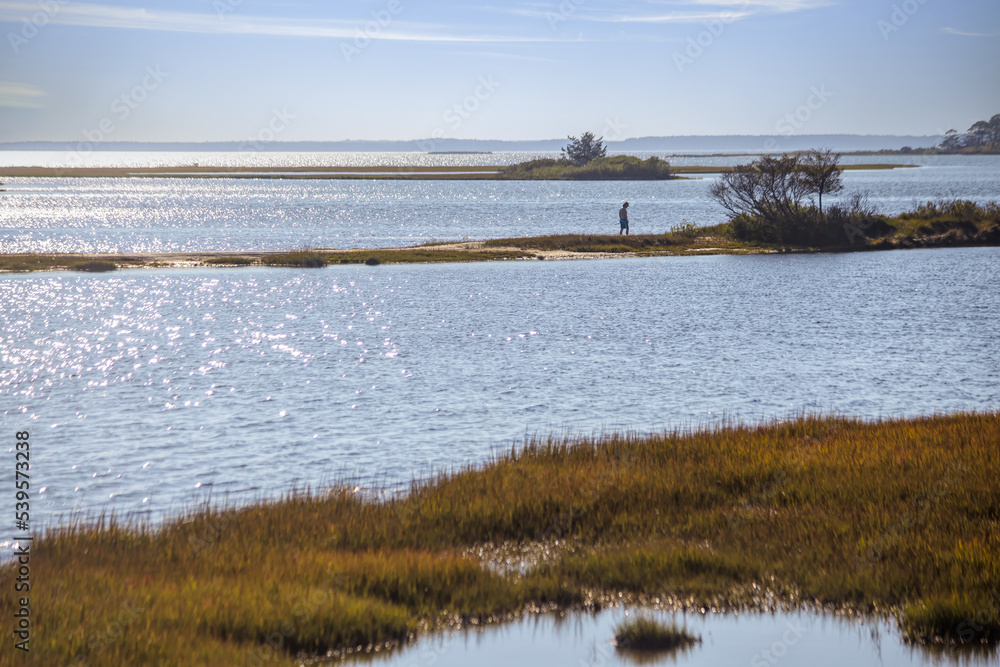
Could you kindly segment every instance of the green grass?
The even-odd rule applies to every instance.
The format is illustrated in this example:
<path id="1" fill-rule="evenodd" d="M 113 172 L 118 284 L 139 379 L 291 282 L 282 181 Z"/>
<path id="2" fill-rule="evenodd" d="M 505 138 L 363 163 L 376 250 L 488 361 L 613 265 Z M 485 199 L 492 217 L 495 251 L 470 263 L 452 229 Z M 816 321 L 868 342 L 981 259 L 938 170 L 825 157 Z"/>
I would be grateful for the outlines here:
<path id="1" fill-rule="evenodd" d="M 102 260 L 88 260 L 90 261 L 75 262 L 69 265 L 69 269 L 74 271 L 89 272 L 109 272 L 117 270 L 118 266 L 112 261 Z"/>
<path id="2" fill-rule="evenodd" d="M 583 166 L 576 166 L 566 160 L 542 159 L 525 162 L 503 168 L 497 178 L 504 180 L 665 180 L 673 178 L 669 163 L 655 157 L 644 160 L 631 156 L 613 156 L 596 159 Z"/>
<path id="3" fill-rule="evenodd" d="M 0 254 L 0 271 L 26 272 L 30 271 L 69 270 L 92 272 L 114 271 L 121 266 L 137 266 L 144 265 L 143 261 L 133 256 L 91 256 L 75 254 L 68 254 L 21 253 L 17 254 Z"/>
<path id="4" fill-rule="evenodd" d="M 64 256 L 59 255 L 23 253 L 25 254 L 16 254 L 0 255 L 0 270 L 20 272 L 52 270 L 58 268 L 65 268 L 69 263 Z"/>
<path id="5" fill-rule="evenodd" d="M 897 243 L 919 245 L 965 245 L 978 244 L 991 245 L 1000 244 L 1000 204 L 994 202 L 983 206 L 969 201 L 958 200 L 954 201 L 930 202 L 920 206 L 914 211 L 902 214 L 889 222 L 896 230 L 891 240 Z"/>
<path id="6" fill-rule="evenodd" d="M 1000 591 L 1000 465 L 1000 412 L 872 422 L 841 418 L 804 417 L 776 423 L 642 437 L 623 434 L 594 439 L 534 441 L 490 462 L 413 485 L 407 496 L 381 502 L 364 500 L 349 489 L 238 508 L 205 508 L 156 529 L 109 520 L 51 531 L 35 539 L 32 561 L 33 652 L 17 659 L 24 665 L 72 664 L 77 655 L 89 655 L 91 664 L 245 664 L 248 655 L 268 654 L 267 664 L 293 665 L 298 651 L 313 654 L 405 641 L 445 623 L 504 619 L 538 605 L 572 607 L 603 600 L 679 599 L 686 604 L 759 608 L 766 591 L 793 604 L 802 602 L 897 615 L 907 637 L 964 640 L 973 622 L 987 630 L 976 638 L 995 642 Z M 516 545 L 543 556 L 511 574 L 487 566 L 498 552 Z M 16 601 L 12 585 L 1 585 L 0 613 L 11 619 Z M 14 572 L 8 564 L 0 573 L 9 582 Z"/>
<path id="7" fill-rule="evenodd" d="M 704 239 L 709 238 L 703 229 L 694 230 L 685 228 L 677 231 L 664 234 L 640 234 L 624 235 L 568 234 L 521 238 L 496 239 L 484 241 L 485 248 L 498 248 L 511 247 L 523 250 L 544 251 L 562 251 L 584 253 L 597 253 L 678 254 L 705 244 Z M 724 238 L 714 238 L 710 241 L 717 247 L 736 247 Z"/>
<path id="8" fill-rule="evenodd" d="M 261 258 L 260 263 L 265 266 L 309 268 L 322 268 L 326 266 L 330 263 L 329 257 L 325 254 L 314 250 L 298 250 L 287 252 L 270 254 Z"/>
<path id="9" fill-rule="evenodd" d="M 648 618 L 638 617 L 621 624 L 616 628 L 615 639 L 615 647 L 622 650 L 641 651 L 669 651 L 688 647 L 701 642 L 700 638 L 692 635 L 685 629 L 679 628 L 675 625 L 664 625 Z"/>

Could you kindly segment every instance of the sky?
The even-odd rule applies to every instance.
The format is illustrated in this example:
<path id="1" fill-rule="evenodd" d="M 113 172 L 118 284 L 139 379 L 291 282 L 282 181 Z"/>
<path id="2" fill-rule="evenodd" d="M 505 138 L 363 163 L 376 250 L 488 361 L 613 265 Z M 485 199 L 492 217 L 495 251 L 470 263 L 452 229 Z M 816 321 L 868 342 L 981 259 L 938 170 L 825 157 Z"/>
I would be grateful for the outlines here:
<path id="1" fill-rule="evenodd" d="M 440 137 L 519 140 L 560 138 L 590 130 L 611 140 L 648 136 L 692 135 L 859 134 L 936 135 L 1000 114 L 1000 0 L 478 0 L 433 2 L 429 0 L 173 0 L 78 2 L 71 0 L 0 1 L 0 141 L 249 141 L 402 140 Z"/>

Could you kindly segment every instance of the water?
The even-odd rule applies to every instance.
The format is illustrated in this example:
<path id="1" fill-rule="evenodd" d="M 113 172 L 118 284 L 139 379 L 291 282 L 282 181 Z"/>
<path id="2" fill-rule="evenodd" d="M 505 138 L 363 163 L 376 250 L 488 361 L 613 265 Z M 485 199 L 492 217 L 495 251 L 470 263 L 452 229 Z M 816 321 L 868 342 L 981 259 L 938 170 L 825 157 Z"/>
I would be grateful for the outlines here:
<path id="1" fill-rule="evenodd" d="M 630 428 L 644 432 L 717 422 L 725 416 L 751 422 L 809 411 L 835 412 L 867 418 L 999 408 L 1000 393 L 1000 248 L 797 256 L 741 256 L 367 267 L 134 270 L 98 275 L 59 272 L 0 276 L 0 395 L 5 433 L 31 429 L 33 488 L 46 487 L 32 504 L 34 520 L 52 525 L 105 510 L 158 520 L 207 497 L 246 500 L 347 478 L 362 487 L 393 484 L 486 459 L 533 433 L 589 433 Z M 7 483 L 13 471 L 2 468 L 0 484 Z"/>
<path id="2" fill-rule="evenodd" d="M 0 150 L 0 167 L 34 166 L 59 168 L 84 167 L 165 167 L 198 165 L 202 166 L 279 168 L 293 166 L 307 167 L 436 166 L 504 166 L 535 159 L 560 157 L 560 152 L 534 152 L 502 151 L 487 153 L 446 154 L 419 152 L 333 152 L 219 151 L 20 151 Z M 745 155 L 706 155 L 686 151 L 678 153 L 648 152 L 629 152 L 643 159 L 654 156 L 664 158 L 676 165 L 730 166 L 747 162 L 750 158 Z M 977 160 L 982 156 L 910 156 L 896 155 L 860 156 L 848 155 L 841 160 L 845 164 L 891 163 L 914 165 L 964 163 Z"/>
<path id="3" fill-rule="evenodd" d="M 996 651 L 930 648 L 903 644 L 893 623 L 810 613 L 679 614 L 645 611 L 643 615 L 683 627 L 703 641 L 693 647 L 673 653 L 645 655 L 618 651 L 612 644 L 616 626 L 636 610 L 609 609 L 596 614 L 577 613 L 529 615 L 515 622 L 428 636 L 410 646 L 379 657 L 364 656 L 353 660 L 353 664 L 380 667 L 441 667 L 473 665 L 487 667 L 513 665 L 571 665 L 575 667 L 650 665 L 679 665 L 685 667 L 725 665 L 816 667 L 848 665 L 863 667 L 892 667 L 932 665 L 963 665 L 969 667 L 996 665 Z"/>
<path id="4" fill-rule="evenodd" d="M 1000 409 L 1000 248 L 982 248 L 841 255 L 706 257 L 430 266 L 332 267 L 325 269 L 130 270 L 111 275 L 52 274 L 0 275 L 0 429 L 32 432 L 33 526 L 56 526 L 105 511 L 159 522 L 206 499 L 240 503 L 345 481 L 364 491 L 405 485 L 409 479 L 484 461 L 530 434 L 589 434 L 626 429 L 646 432 L 740 420 L 754 422 L 812 411 L 874 417 Z M 0 252 L 47 251 L 261 250 L 308 246 L 367 247 L 404 245 L 432 239 L 485 238 L 559 232 L 605 231 L 623 196 L 633 203 L 636 231 L 662 231 L 685 220 L 708 225 L 724 218 L 706 194 L 711 179 L 660 183 L 546 183 L 92 179 L 11 179 L 0 199 Z M 903 645 L 891 623 L 804 614 L 678 616 L 704 643 L 645 664 L 858 665 L 995 664 L 997 654 L 932 652 Z M 387 657 L 390 665 L 507 664 L 632 664 L 609 644 L 623 609 L 592 615 L 535 615 L 511 624 L 432 636 Z M 905 158 L 922 169 L 846 173 L 847 188 L 868 190 L 887 213 L 898 212 L 932 199 L 1000 200 L 1000 159 Z M 504 164 L 511 156 L 403 156 L 389 164 Z M 288 166 L 277 154 L 245 154 L 211 163 Z M 163 166 L 164 156 L 130 156 L 135 166 Z M 296 164 L 355 165 L 320 155 Z M 13 470 L 0 466 L 0 487 L 13 488 Z M 730 164 L 736 158 L 690 158 L 697 164 Z M 126 158 L 94 153 L 116 165 Z"/>
<path id="5" fill-rule="evenodd" d="M 10 178 L 0 196 L 0 253 L 31 252 L 89 252 L 102 253 L 281 250 L 309 247 L 352 248 L 396 247 L 436 240 L 486 239 L 559 233 L 615 233 L 618 229 L 616 213 L 623 199 L 630 200 L 635 233 L 662 233 L 679 224 L 710 225 L 726 221 L 725 212 L 708 194 L 716 176 L 665 182 L 536 182 L 218 179 L 112 179 Z M 878 157 L 852 157 L 844 162 L 871 161 L 923 164 L 921 168 L 844 173 L 845 195 L 865 191 L 886 214 L 897 214 L 930 200 L 965 198 L 981 203 L 1000 200 L 1000 156 Z M 526 155 L 509 153 L 490 156 L 434 156 L 402 154 L 316 154 L 318 164 L 368 164 L 378 155 L 387 163 L 453 165 L 513 162 Z M 237 164 L 268 162 L 262 166 L 312 165 L 311 154 L 300 155 L 295 162 L 275 162 L 282 154 L 247 153 L 215 155 L 218 164 L 241 158 Z M 128 163 L 162 165 L 193 163 L 175 154 L 135 154 Z M 679 158 L 675 161 L 734 164 L 746 158 Z M 108 161 L 126 154 L 92 154 Z"/>

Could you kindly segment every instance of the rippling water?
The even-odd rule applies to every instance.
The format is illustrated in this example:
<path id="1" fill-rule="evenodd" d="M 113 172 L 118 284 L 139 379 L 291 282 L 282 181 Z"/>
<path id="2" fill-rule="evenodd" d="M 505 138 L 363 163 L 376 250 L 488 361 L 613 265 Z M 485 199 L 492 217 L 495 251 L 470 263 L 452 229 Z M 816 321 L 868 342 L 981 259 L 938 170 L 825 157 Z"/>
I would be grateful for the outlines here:
<path id="1" fill-rule="evenodd" d="M 515 664 L 630 666 L 641 664 L 710 667 L 725 665 L 808 667 L 844 665 L 855 667 L 910 667 L 952 665 L 983 667 L 997 664 L 998 653 L 985 647 L 966 647 L 962 649 L 903 644 L 893 623 L 808 613 L 677 614 L 640 610 L 641 615 L 681 627 L 702 640 L 699 644 L 677 651 L 644 656 L 617 650 L 612 644 L 617 625 L 637 610 L 610 609 L 594 614 L 579 613 L 530 615 L 513 622 L 441 633 L 418 640 L 415 644 L 378 657 L 366 656 L 349 661 L 353 664 L 377 667 L 415 667 L 419 665 L 497 667 Z"/>
<path id="2" fill-rule="evenodd" d="M 215 250 L 283 250 L 307 247 L 360 248 L 405 246 L 435 240 L 483 239 L 558 233 L 613 233 L 618 230 L 617 211 L 623 198 L 631 202 L 633 232 L 658 234 L 685 222 L 709 226 L 726 220 L 723 209 L 707 194 L 715 176 L 665 182 L 545 182 L 211 179 L 86 179 L 10 178 L 0 198 L 0 253 L 29 252 L 153 252 Z M 946 156 L 899 158 L 845 158 L 926 165 L 919 168 L 844 173 L 845 196 L 864 191 L 888 215 L 910 210 L 925 201 L 962 198 L 983 203 L 1000 200 L 1000 156 Z M 440 163 L 477 163 L 482 156 L 422 156 Z M 740 158 L 685 158 L 702 164 L 714 161 L 731 164 Z"/>
<path id="3" fill-rule="evenodd" d="M 32 507 L 39 521 L 62 523 L 73 513 L 111 510 L 159 518 L 207 496 L 245 499 L 355 476 L 361 486 L 398 483 L 456 466 L 479 463 L 526 435 L 632 428 L 644 431 L 717 422 L 724 415 L 750 422 L 809 410 L 872 417 L 1000 408 L 1000 248 L 831 255 L 670 258 L 423 266 L 335 267 L 318 270 L 265 269 L 133 270 L 107 275 L 52 273 L 0 276 L 0 395 L 5 433 L 31 428 L 33 488 L 46 487 Z M 4 466 L 0 484 L 13 473 Z"/>
<path id="4" fill-rule="evenodd" d="M 502 166 L 539 158 L 559 158 L 560 152 L 532 152 L 502 151 L 486 153 L 367 152 L 206 151 L 202 152 L 172 151 L 15 151 L 0 150 L 0 167 L 14 166 L 67 167 L 164 167 L 196 165 L 226 167 L 325 167 L 346 166 L 359 167 L 382 166 Z M 883 163 L 916 165 L 939 164 L 966 164 L 980 160 L 992 160 L 987 156 L 913 156 L 893 155 L 863 156 L 848 155 L 841 160 L 845 164 Z M 745 155 L 706 155 L 694 153 L 629 152 L 643 158 L 654 156 L 664 158 L 677 165 L 696 165 L 727 166 L 748 162 L 752 158 Z"/>

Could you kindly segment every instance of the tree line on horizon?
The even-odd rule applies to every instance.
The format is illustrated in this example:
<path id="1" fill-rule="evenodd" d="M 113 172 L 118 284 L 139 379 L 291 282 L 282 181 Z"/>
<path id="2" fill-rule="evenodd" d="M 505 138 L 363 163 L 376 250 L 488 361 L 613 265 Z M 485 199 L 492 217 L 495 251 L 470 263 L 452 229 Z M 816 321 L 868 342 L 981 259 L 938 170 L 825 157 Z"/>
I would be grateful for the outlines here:
<path id="1" fill-rule="evenodd" d="M 1000 114 L 996 114 L 989 121 L 983 120 L 975 122 L 964 134 L 952 129 L 947 132 L 940 146 L 942 150 L 972 152 L 1000 151 Z"/>

